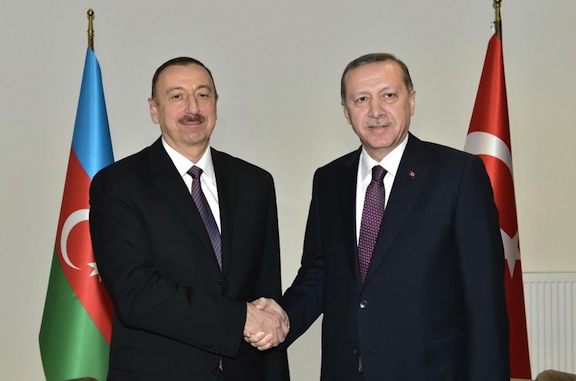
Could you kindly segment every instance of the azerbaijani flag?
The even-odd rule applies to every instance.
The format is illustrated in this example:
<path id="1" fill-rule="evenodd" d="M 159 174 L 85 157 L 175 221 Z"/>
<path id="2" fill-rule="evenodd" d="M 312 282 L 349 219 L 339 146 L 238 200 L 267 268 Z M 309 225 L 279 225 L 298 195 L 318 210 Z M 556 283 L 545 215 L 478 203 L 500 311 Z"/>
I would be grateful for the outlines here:
<path id="1" fill-rule="evenodd" d="M 90 376 L 100 381 L 106 380 L 113 308 L 110 299 L 101 281 L 93 254 L 89 230 L 89 186 L 94 175 L 101 169 L 114 161 L 99 63 L 92 49 L 88 47 L 86 58 L 64 190 L 48 287 L 39 339 L 43 367 L 47 381 L 57 381 Z"/>

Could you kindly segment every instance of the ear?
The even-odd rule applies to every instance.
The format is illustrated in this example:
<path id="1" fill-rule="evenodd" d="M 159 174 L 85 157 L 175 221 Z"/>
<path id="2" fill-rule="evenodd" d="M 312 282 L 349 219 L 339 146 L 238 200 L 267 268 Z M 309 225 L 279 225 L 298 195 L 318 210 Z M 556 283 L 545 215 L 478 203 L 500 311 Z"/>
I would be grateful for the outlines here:
<path id="1" fill-rule="evenodd" d="M 351 126 L 352 124 L 350 118 L 349 111 L 347 107 L 343 101 L 341 104 L 344 115 L 347 121 Z"/>
<path id="2" fill-rule="evenodd" d="M 153 98 L 149 98 L 148 101 L 149 105 L 150 113 L 151 118 L 154 124 L 159 124 L 158 115 L 157 105 Z"/>
<path id="3" fill-rule="evenodd" d="M 410 110 L 410 114 L 411 116 L 414 115 L 415 111 L 415 103 L 416 91 L 414 90 L 413 89 L 411 93 L 409 96 Z"/>

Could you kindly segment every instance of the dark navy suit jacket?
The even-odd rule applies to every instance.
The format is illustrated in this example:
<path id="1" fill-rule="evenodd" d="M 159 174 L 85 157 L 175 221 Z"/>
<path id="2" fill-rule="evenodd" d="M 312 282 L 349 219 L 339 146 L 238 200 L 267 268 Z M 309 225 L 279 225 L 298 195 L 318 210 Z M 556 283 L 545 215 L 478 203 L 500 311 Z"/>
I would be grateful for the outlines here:
<path id="1" fill-rule="evenodd" d="M 275 351 L 261 352 L 244 342 L 242 334 L 246 316 L 245 302 L 264 296 L 275 298 L 281 297 L 279 242 L 275 191 L 272 177 L 262 169 L 213 149 L 212 156 L 217 182 L 221 223 L 223 270 L 219 268 L 207 232 L 189 191 L 159 140 L 151 146 L 100 171 L 92 180 L 90 223 L 94 251 L 100 273 L 115 305 L 108 381 L 149 380 L 183 381 L 200 380 L 267 381 L 289 380 L 286 355 Z M 224 372 L 218 370 L 219 358 L 223 358 Z"/>
<path id="2" fill-rule="evenodd" d="M 312 199 L 308 219 L 301 267 L 295 280 L 283 297 L 282 304 L 291 319 L 291 330 L 286 345 L 296 339 L 322 314 L 322 381 L 348 381 L 357 379 L 360 357 L 366 381 L 400 380 L 405 381 L 487 381 L 509 380 L 508 357 L 508 328 L 504 286 L 504 257 L 497 212 L 489 179 L 480 158 L 446 147 L 421 141 L 411 134 L 394 181 L 365 284 L 361 285 L 358 266 L 355 213 L 356 185 L 360 150 L 350 153 L 317 170 L 314 177 Z"/>

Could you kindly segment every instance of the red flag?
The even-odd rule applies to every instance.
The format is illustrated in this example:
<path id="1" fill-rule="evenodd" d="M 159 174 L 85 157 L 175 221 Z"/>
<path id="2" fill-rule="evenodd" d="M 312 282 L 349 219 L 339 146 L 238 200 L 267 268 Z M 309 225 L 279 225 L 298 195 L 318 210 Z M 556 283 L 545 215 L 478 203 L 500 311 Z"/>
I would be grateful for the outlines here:
<path id="1" fill-rule="evenodd" d="M 531 379 L 531 375 L 522 276 L 513 176 L 509 123 L 504 69 L 502 41 L 496 34 L 490 40 L 464 150 L 481 157 L 489 174 L 499 215 L 500 228 L 505 251 L 506 266 L 505 279 L 506 297 L 510 328 L 510 377 Z"/>

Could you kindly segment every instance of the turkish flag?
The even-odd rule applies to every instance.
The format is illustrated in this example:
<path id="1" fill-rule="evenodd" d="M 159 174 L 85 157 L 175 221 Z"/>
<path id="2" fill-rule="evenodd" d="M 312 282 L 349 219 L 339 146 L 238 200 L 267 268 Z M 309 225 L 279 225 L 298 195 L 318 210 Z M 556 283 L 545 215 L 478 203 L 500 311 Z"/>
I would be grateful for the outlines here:
<path id="1" fill-rule="evenodd" d="M 504 70 L 502 41 L 496 34 L 490 39 L 477 95 L 466 140 L 465 151 L 481 156 L 491 180 L 496 204 L 499 211 L 499 221 L 505 252 L 506 266 L 505 279 L 506 297 L 510 328 L 510 369 L 512 378 L 520 378 L 531 379 L 531 375 L 522 276 L 513 175 L 510 132 Z"/>

